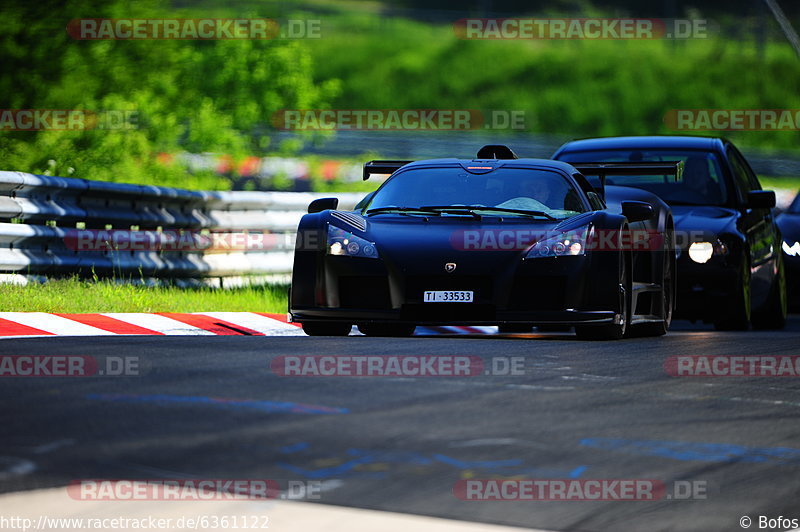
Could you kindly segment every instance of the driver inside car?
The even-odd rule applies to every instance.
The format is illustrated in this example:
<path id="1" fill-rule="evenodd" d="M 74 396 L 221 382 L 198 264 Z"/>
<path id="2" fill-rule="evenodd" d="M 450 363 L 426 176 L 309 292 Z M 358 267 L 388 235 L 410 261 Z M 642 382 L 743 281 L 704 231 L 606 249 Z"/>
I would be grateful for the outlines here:
<path id="1" fill-rule="evenodd" d="M 552 193 L 549 183 L 544 180 L 536 179 L 528 179 L 518 183 L 516 189 L 512 194 L 515 196 L 497 205 L 497 207 L 518 209 L 547 212 L 553 207 L 558 208 L 558 206 L 548 205 L 551 201 Z"/>
<path id="2" fill-rule="evenodd" d="M 718 183 L 714 180 L 710 174 L 708 162 L 704 156 L 698 155 L 694 155 L 687 158 L 684 163 L 683 179 L 684 187 L 693 193 L 698 194 L 703 198 L 710 198 L 715 202 L 722 200 L 721 190 Z"/>

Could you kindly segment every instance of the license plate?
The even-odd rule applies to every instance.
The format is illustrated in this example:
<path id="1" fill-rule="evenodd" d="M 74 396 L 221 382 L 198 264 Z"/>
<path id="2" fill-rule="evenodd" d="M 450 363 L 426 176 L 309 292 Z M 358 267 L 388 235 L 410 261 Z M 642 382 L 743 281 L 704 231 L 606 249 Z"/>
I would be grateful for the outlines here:
<path id="1" fill-rule="evenodd" d="M 473 302 L 473 291 L 424 291 L 424 303 L 435 302 L 459 302 L 468 303 Z"/>

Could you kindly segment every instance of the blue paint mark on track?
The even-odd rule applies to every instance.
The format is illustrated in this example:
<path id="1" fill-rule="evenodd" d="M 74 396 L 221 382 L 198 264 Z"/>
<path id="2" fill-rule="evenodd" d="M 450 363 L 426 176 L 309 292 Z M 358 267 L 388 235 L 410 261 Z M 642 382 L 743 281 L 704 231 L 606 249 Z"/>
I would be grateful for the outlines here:
<path id="1" fill-rule="evenodd" d="M 685 461 L 700 461 L 742 463 L 762 463 L 796 465 L 800 465 L 800 449 L 781 447 L 752 447 L 730 444 L 669 441 L 657 441 L 599 438 L 587 438 L 580 440 L 580 445 L 595 448 L 616 451 L 628 452 L 634 454 L 649 456 L 656 456 Z"/>
<path id="2" fill-rule="evenodd" d="M 418 453 L 411 451 L 376 451 L 353 448 L 351 448 L 346 451 L 347 456 L 368 457 L 374 462 L 399 463 L 411 465 L 429 465 L 433 463 L 432 460 Z"/>
<path id="3" fill-rule="evenodd" d="M 301 442 L 291 445 L 285 446 L 279 449 L 279 452 L 283 454 L 290 454 L 303 451 L 309 448 L 310 444 L 307 442 Z"/>
<path id="4" fill-rule="evenodd" d="M 162 394 L 152 395 L 102 394 L 87 394 L 87 399 L 117 402 L 136 403 L 185 404 L 206 405 L 226 408 L 249 409 L 271 413 L 320 414 L 342 414 L 349 413 L 348 409 L 298 403 L 242 399 L 235 399 L 200 396 L 179 396 Z"/>
<path id="5" fill-rule="evenodd" d="M 519 459 L 484 461 L 467 461 L 440 454 L 435 454 L 428 456 L 412 451 L 376 450 L 349 448 L 344 452 L 344 457 L 326 456 L 325 458 L 340 461 L 336 465 L 317 468 L 309 468 L 285 462 L 275 463 L 278 467 L 305 478 L 316 479 L 341 478 L 386 478 L 394 471 L 389 465 L 422 467 L 429 466 L 435 467 L 443 464 L 456 470 L 491 475 L 544 477 L 551 478 L 580 478 L 588 468 L 585 464 L 568 470 L 534 467 L 524 467 L 524 461 Z M 301 442 L 278 448 L 281 453 L 290 454 L 311 449 L 307 442 Z M 374 466 L 371 470 L 361 466 Z M 375 466 L 385 470 L 374 470 Z M 305 457 L 310 460 L 315 457 Z"/>
<path id="6" fill-rule="evenodd" d="M 365 456 L 331 467 L 323 468 L 312 470 L 281 462 L 275 464 L 279 467 L 298 475 L 311 479 L 346 478 L 356 476 L 360 478 L 386 478 L 386 472 L 358 471 L 353 471 L 353 469 L 360 465 L 370 464 L 376 462 L 371 456 Z"/>
<path id="7" fill-rule="evenodd" d="M 450 465 L 459 469 L 484 469 L 507 468 L 522 465 L 522 460 L 518 459 L 514 459 L 495 461 L 463 461 L 440 454 L 436 454 L 432 457 L 443 463 Z"/>

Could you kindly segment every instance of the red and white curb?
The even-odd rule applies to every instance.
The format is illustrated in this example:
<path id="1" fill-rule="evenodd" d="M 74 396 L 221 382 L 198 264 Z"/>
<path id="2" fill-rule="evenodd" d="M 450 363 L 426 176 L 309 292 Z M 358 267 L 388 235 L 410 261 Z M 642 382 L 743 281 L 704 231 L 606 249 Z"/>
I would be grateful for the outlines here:
<path id="1" fill-rule="evenodd" d="M 247 312 L 167 313 L 112 313 L 66 314 L 31 312 L 0 312 L 0 337 L 79 336 L 133 335 L 198 336 L 225 335 L 270 336 L 303 335 L 302 330 L 296 325 L 287 323 L 285 315 Z"/>
<path id="2" fill-rule="evenodd" d="M 159 313 L 108 313 L 70 314 L 31 312 L 0 312 L 0 338 L 63 336 L 153 335 L 180 336 L 242 335 L 247 336 L 305 336 L 298 324 L 287 323 L 286 315 L 250 312 Z M 497 332 L 497 327 L 418 327 L 415 335 L 450 334 L 492 334 Z M 354 327 L 353 334 L 359 334 Z"/>

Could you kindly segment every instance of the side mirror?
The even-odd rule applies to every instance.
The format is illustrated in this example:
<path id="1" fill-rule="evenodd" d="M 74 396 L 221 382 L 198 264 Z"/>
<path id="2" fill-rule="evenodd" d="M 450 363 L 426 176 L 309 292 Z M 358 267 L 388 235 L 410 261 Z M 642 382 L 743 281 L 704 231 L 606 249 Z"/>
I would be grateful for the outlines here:
<path id="1" fill-rule="evenodd" d="M 750 191 L 747 196 L 747 207 L 753 209 L 773 209 L 776 205 L 776 196 L 774 191 L 766 190 L 760 190 L 756 191 Z"/>
<path id="2" fill-rule="evenodd" d="M 621 202 L 622 214 L 627 218 L 629 222 L 638 222 L 648 220 L 654 216 L 655 212 L 652 205 L 644 202 L 634 201 L 626 201 Z"/>
<path id="3" fill-rule="evenodd" d="M 337 208 L 338 204 L 338 198 L 321 198 L 313 201 L 309 204 L 308 209 L 308 213 L 315 213 L 320 212 L 326 210 L 332 210 Z"/>

